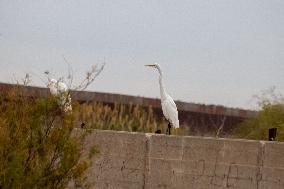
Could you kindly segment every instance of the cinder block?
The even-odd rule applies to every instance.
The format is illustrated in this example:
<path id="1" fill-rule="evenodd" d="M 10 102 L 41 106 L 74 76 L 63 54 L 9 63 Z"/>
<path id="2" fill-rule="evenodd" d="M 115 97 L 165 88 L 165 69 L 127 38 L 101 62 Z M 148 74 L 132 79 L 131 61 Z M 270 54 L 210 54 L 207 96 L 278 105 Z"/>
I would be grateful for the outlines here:
<path id="1" fill-rule="evenodd" d="M 267 167 L 263 167 L 262 170 L 261 189 L 283 189 L 284 187 L 284 170 L 283 168 Z"/>
<path id="2" fill-rule="evenodd" d="M 152 158 L 172 159 L 180 159 L 181 161 L 182 153 L 182 137 L 174 136 L 156 135 L 152 135 L 149 142 L 149 156 Z"/>
<path id="3" fill-rule="evenodd" d="M 95 145 L 99 150 L 99 154 L 95 155 L 92 160 L 93 162 L 92 166 L 87 170 L 87 182 L 91 183 L 95 180 L 95 184 L 94 188 L 102 189 L 121 188 L 126 188 L 133 189 L 143 188 L 144 183 L 145 179 L 146 147 L 146 136 L 142 134 L 124 132 L 104 131 L 96 131 L 86 137 L 86 147 L 83 158 L 87 158 L 88 153 L 85 153 Z"/>
<path id="4" fill-rule="evenodd" d="M 93 174 L 97 181 L 98 180 L 114 180 L 119 179 L 123 181 L 131 180 L 133 182 L 142 182 L 144 178 L 144 164 L 145 162 L 140 160 L 135 159 L 127 160 L 124 158 L 116 157 L 112 156 L 110 157 L 105 157 L 101 160 L 95 161 L 95 165 L 93 166 L 94 170 L 95 170 Z"/>
<path id="5" fill-rule="evenodd" d="M 148 186 L 154 186 L 158 187 L 159 186 L 173 186 L 176 184 L 175 179 L 176 181 L 176 177 L 181 177 L 183 173 L 182 169 L 183 171 L 182 165 L 180 160 L 170 160 L 156 159 L 150 158 L 149 163 L 148 183 Z"/>
<path id="6" fill-rule="evenodd" d="M 231 187 L 244 189 L 248 189 L 257 188 L 257 178 L 258 168 L 257 166 L 239 165 L 235 164 L 231 164 L 228 170 L 226 178 L 227 179 L 226 186 Z"/>
<path id="7" fill-rule="evenodd" d="M 185 174 L 189 174 L 198 176 L 209 175 L 213 175 L 213 168 L 214 164 L 206 162 L 203 160 L 194 161 L 186 160 L 188 161 L 184 160 L 182 162 Z"/>
<path id="8" fill-rule="evenodd" d="M 223 142 L 219 152 L 219 155 L 218 162 L 222 163 L 235 164 L 253 166 L 258 166 L 259 154 L 260 143 L 258 141 L 246 140 L 237 140 L 225 139 L 221 139 Z"/>
<path id="9" fill-rule="evenodd" d="M 232 163 L 244 165 L 253 165 L 257 166 L 258 164 L 259 142 L 255 141 L 235 140 L 225 139 L 205 138 L 199 137 L 183 137 L 184 142 L 183 159 L 188 160 L 195 161 L 193 160 L 209 162 L 228 163 Z"/>
<path id="10" fill-rule="evenodd" d="M 284 168 L 284 143 L 274 142 L 264 142 L 264 151 L 263 166 L 266 167 Z"/>
<path id="11" fill-rule="evenodd" d="M 91 134 L 87 136 L 85 144 L 86 144 L 86 149 L 90 149 L 94 145 L 98 147 L 100 154 L 104 154 L 124 156 L 130 156 L 139 157 L 142 155 L 140 154 L 145 154 L 146 146 L 146 138 L 144 134 L 140 133 L 119 132 L 109 131 L 100 131 L 96 130 Z"/>
<path id="12" fill-rule="evenodd" d="M 207 138 L 201 139 L 201 137 L 184 137 L 183 140 L 183 153 L 182 160 L 199 161 L 212 162 L 216 162 L 219 156 L 220 151 L 223 145 L 223 141 L 219 140 L 216 140 L 212 138 Z"/>
<path id="13" fill-rule="evenodd" d="M 130 182 L 122 182 L 118 181 L 112 182 L 107 182 L 103 181 L 105 182 L 96 182 L 94 186 L 89 189 L 141 189 L 141 185 L 138 184 L 133 182 L 134 183 Z"/>

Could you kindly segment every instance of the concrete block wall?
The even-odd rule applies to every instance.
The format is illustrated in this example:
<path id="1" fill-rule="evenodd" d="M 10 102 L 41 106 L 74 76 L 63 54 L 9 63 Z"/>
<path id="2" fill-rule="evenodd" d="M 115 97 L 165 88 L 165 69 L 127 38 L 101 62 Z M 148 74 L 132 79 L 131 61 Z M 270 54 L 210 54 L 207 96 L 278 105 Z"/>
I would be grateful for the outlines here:
<path id="1" fill-rule="evenodd" d="M 222 139 L 195 137 L 167 136 L 161 135 L 96 130 L 86 138 L 86 150 L 95 145 L 99 148 L 100 153 L 93 158 L 93 166 L 88 169 L 88 181 L 95 183 L 93 188 L 98 189 L 221 189 L 225 188 L 248 189 L 284 189 L 284 143 L 244 140 Z"/>

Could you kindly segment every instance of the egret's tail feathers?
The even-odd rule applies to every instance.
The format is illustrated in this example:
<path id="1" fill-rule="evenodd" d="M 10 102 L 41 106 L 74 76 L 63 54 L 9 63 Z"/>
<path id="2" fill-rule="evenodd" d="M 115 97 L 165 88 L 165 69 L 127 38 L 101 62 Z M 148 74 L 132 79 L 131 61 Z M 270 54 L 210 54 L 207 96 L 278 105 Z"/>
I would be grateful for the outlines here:
<path id="1" fill-rule="evenodd" d="M 175 128 L 179 128 L 179 120 L 176 120 L 174 124 L 174 126 Z"/>

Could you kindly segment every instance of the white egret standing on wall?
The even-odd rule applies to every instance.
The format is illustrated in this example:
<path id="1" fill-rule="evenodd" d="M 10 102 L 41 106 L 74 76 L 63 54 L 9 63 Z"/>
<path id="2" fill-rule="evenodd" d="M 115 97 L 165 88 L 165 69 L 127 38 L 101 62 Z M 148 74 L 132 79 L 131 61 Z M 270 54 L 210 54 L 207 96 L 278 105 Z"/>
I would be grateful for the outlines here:
<path id="1" fill-rule="evenodd" d="M 48 84 L 47 86 L 50 90 L 51 95 L 52 95 L 58 98 L 58 104 L 63 111 L 66 112 L 71 112 L 72 110 L 71 100 L 70 93 L 67 86 L 64 82 L 60 81 L 58 81 L 55 79 L 48 79 Z"/>
<path id="2" fill-rule="evenodd" d="M 163 81 L 163 73 L 159 64 L 157 63 L 153 64 L 145 65 L 146 66 L 152 67 L 157 69 L 159 72 L 159 83 L 160 87 L 161 103 L 163 113 L 167 121 L 169 122 L 167 132 L 170 136 L 171 132 L 171 126 L 173 126 L 175 128 L 179 128 L 179 124 L 178 113 L 176 105 L 173 99 L 167 94 Z"/>

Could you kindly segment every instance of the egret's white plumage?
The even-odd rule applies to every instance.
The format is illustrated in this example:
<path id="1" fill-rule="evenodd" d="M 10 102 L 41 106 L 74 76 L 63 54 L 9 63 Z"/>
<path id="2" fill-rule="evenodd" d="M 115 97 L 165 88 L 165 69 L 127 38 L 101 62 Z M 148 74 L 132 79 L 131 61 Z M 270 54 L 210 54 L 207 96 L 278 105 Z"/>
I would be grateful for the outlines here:
<path id="1" fill-rule="evenodd" d="M 50 93 L 58 98 L 58 104 L 62 109 L 65 112 L 71 112 L 72 110 L 71 99 L 67 85 L 63 82 L 62 81 L 58 81 L 55 79 L 50 79 L 47 86 L 50 90 Z"/>
<path id="2" fill-rule="evenodd" d="M 148 66 L 156 68 L 159 72 L 159 83 L 160 87 L 161 103 L 163 113 L 165 117 L 171 124 L 174 128 L 179 128 L 179 124 L 178 113 L 176 105 L 174 101 L 167 93 L 164 86 L 163 77 L 163 73 L 159 64 L 155 63 L 156 64 L 146 65 L 144 66 Z"/>

